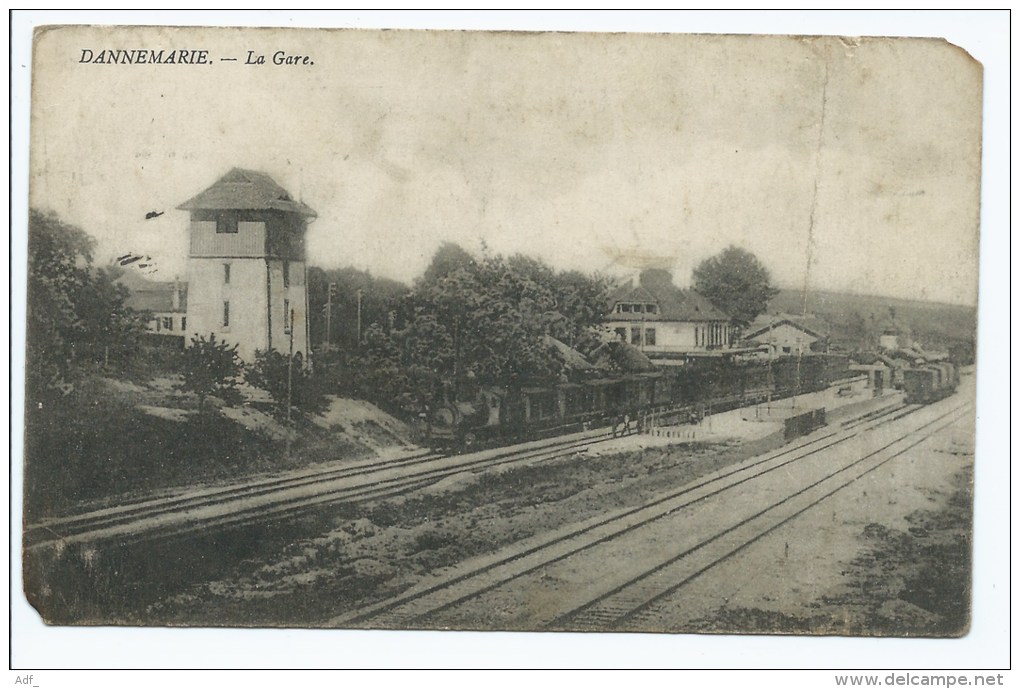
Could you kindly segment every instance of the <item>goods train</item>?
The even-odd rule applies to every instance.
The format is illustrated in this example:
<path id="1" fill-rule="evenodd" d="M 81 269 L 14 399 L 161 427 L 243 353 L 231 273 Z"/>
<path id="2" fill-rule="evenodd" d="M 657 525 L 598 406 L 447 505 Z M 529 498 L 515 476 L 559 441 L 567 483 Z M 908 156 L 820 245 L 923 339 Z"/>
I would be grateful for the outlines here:
<path id="1" fill-rule="evenodd" d="M 959 372 L 952 363 L 932 363 L 903 370 L 903 386 L 905 393 L 905 402 L 912 404 L 927 404 L 943 398 L 953 393 L 959 382 Z"/>
<path id="2" fill-rule="evenodd" d="M 636 424 L 648 413 L 667 413 L 674 418 L 696 421 L 708 414 L 802 393 L 823 390 L 835 380 L 846 376 L 848 361 L 843 356 L 817 354 L 803 357 L 785 357 L 769 362 L 740 362 L 712 360 L 685 367 L 644 373 L 614 374 L 606 372 L 574 382 L 509 389 L 496 387 L 475 386 L 473 390 L 460 392 L 460 401 L 438 404 L 421 412 L 419 430 L 428 445 L 438 448 L 466 448 L 519 441 L 571 432 L 595 426 L 613 424 L 626 416 Z"/>

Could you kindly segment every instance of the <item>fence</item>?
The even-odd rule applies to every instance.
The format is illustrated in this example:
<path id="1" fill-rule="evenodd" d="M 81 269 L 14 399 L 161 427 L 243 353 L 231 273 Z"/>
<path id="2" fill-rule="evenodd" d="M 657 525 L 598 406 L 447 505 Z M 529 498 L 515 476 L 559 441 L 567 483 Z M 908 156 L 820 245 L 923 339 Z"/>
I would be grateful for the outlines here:
<path id="1" fill-rule="evenodd" d="M 704 406 L 683 405 L 679 406 L 666 406 L 653 409 L 641 415 L 638 427 L 642 433 L 659 437 L 692 440 L 696 440 L 701 429 L 703 419 L 710 413 L 710 409 Z"/>
<path id="2" fill-rule="evenodd" d="M 784 421 L 784 436 L 787 441 L 797 437 L 805 435 L 821 427 L 826 425 L 826 412 L 825 408 L 819 408 L 800 414 L 789 417 Z"/>

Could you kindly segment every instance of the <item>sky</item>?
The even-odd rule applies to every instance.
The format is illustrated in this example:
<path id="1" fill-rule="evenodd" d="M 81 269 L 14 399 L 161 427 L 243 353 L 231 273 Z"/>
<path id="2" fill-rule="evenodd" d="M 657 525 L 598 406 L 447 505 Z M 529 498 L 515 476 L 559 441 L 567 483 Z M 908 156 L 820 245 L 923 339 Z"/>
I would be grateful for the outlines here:
<path id="1" fill-rule="evenodd" d="M 408 283 L 421 274 L 439 244 L 452 240 L 472 252 L 527 253 L 557 267 L 626 276 L 645 266 L 669 267 L 683 287 L 698 263 L 733 243 L 755 253 L 782 287 L 834 290 L 967 304 L 977 301 L 982 67 L 960 49 L 938 40 L 538 33 L 315 31 L 71 27 L 45 33 L 38 39 L 34 65 L 30 190 L 31 206 L 51 209 L 96 237 L 101 262 L 131 251 L 152 256 L 163 278 L 186 277 L 188 214 L 175 208 L 236 166 L 264 171 L 319 213 L 308 229 L 309 263 L 327 268 L 351 265 Z M 82 48 L 209 49 L 211 65 L 80 65 Z M 249 50 L 270 58 L 276 50 L 312 57 L 313 65 L 244 65 Z M 149 210 L 165 214 L 145 221 Z"/>

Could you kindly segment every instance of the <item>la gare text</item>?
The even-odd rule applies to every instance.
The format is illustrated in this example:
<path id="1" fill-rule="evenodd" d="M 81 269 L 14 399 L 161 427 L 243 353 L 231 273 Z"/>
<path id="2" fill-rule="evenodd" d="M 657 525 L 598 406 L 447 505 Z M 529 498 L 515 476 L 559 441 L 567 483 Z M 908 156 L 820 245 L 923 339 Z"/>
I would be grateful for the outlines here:
<path id="1" fill-rule="evenodd" d="M 198 65 L 212 64 L 216 61 L 210 55 L 208 50 L 193 50 L 187 49 L 167 50 L 119 49 L 105 49 L 101 50 L 81 49 L 79 64 L 121 64 L 125 65 L 162 64 Z M 259 53 L 248 49 L 243 60 L 236 57 L 220 57 L 219 62 L 231 62 L 249 65 L 315 65 L 310 56 L 293 54 L 280 50 L 271 53 Z"/>

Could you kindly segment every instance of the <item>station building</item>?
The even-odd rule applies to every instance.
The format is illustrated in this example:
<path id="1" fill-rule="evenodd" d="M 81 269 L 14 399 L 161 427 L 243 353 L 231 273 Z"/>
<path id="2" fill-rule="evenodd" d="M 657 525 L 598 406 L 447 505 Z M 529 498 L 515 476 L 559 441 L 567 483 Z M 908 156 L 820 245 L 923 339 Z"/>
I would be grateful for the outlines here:
<path id="1" fill-rule="evenodd" d="M 641 272 L 637 284 L 624 285 L 611 292 L 609 307 L 604 323 L 618 339 L 637 348 L 656 363 L 665 364 L 671 361 L 681 362 L 693 358 L 724 355 L 734 353 L 731 342 L 732 335 L 729 317 L 710 303 L 705 297 L 692 290 L 684 290 L 674 285 L 669 270 L 649 269 Z"/>

